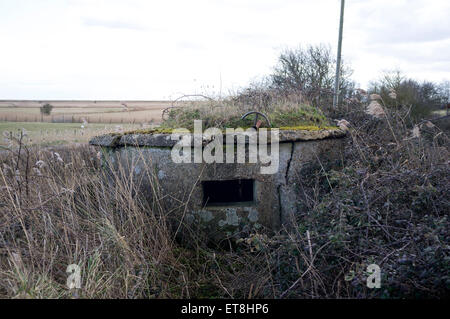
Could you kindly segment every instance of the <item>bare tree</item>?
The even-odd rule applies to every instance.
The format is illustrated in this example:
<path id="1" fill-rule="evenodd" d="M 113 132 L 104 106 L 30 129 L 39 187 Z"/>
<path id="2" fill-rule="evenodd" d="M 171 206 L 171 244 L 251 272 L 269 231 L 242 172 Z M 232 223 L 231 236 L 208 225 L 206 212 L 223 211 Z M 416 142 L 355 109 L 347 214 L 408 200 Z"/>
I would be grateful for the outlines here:
<path id="1" fill-rule="evenodd" d="M 446 115 L 449 115 L 450 111 L 450 81 L 446 80 L 446 81 L 441 82 L 438 88 L 439 93 L 441 97 L 441 100 L 442 106 L 446 111 Z"/>
<path id="2" fill-rule="evenodd" d="M 272 81 L 272 87 L 287 94 L 294 93 L 301 94 L 315 105 L 323 103 L 328 103 L 332 98 L 334 83 L 334 73 L 336 62 L 332 55 L 330 46 L 322 45 L 312 45 L 305 48 L 289 49 L 281 53 L 277 64 L 271 77 Z M 352 81 L 350 80 L 351 70 L 341 63 L 341 72 L 342 76 L 340 82 L 341 98 L 350 94 L 354 86 Z"/>

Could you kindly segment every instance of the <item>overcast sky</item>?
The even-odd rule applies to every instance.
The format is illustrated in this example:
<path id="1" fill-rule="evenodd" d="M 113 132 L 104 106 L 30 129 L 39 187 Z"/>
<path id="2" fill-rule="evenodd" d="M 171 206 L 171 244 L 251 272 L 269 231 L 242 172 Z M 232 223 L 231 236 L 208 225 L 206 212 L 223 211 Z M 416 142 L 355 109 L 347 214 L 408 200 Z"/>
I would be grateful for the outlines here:
<path id="1" fill-rule="evenodd" d="M 0 0 L 0 99 L 171 99 L 183 94 L 227 94 L 271 72 L 282 49 L 311 44 L 330 44 L 335 54 L 338 32 L 340 0 L 191 0 L 187 1 L 115 0 Z M 419 80 L 441 81 L 450 77 L 450 0 L 347 0 L 344 25 L 343 58 L 354 70 L 354 79 L 364 88 L 370 80 L 378 77 L 383 70 L 400 69 L 409 76 Z"/>

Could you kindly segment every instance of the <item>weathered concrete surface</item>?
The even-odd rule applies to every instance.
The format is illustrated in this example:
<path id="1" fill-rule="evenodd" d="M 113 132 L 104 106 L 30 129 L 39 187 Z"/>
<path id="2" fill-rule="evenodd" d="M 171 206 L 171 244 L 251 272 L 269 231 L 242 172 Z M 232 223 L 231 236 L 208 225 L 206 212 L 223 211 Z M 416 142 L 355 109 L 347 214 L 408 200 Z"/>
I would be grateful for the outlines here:
<path id="1" fill-rule="evenodd" d="M 207 231 L 210 238 L 216 241 L 232 237 L 237 238 L 256 230 L 272 232 L 284 227 L 289 227 L 292 218 L 301 213 L 298 203 L 300 196 L 298 182 L 302 177 L 302 171 L 310 165 L 319 163 L 325 167 L 328 163 L 339 161 L 344 140 L 337 137 L 342 137 L 346 134 L 338 131 L 330 132 L 313 131 L 316 135 L 303 132 L 280 132 L 279 170 L 273 175 L 261 174 L 261 163 L 193 163 L 173 163 L 171 156 L 171 150 L 174 143 L 168 134 L 125 135 L 120 137 L 120 142 L 109 137 L 93 139 L 90 144 L 102 146 L 104 164 L 111 170 L 127 179 L 132 177 L 138 188 L 140 195 L 149 198 L 155 197 L 155 187 L 156 183 L 165 198 L 160 202 L 166 212 L 179 221 L 187 228 L 200 228 Z M 254 202 L 227 206 L 203 206 L 202 181 L 233 180 L 237 179 L 251 179 L 255 181 Z M 270 153 L 270 143 L 268 147 Z M 112 144 L 108 145 L 109 140 Z"/>
<path id="2" fill-rule="evenodd" d="M 90 141 L 90 144 L 106 147 L 133 146 L 138 146 L 173 147 L 177 142 L 177 140 L 171 140 L 171 134 L 163 133 L 135 134 L 124 134 L 111 134 L 95 137 Z M 337 138 L 346 136 L 346 132 L 338 128 L 333 129 L 309 130 L 279 130 L 279 143 L 300 141 L 319 140 L 331 138 Z M 213 138 L 202 135 L 202 143 L 207 145 Z M 193 142 L 193 134 L 187 133 L 180 133 L 181 136 L 188 136 Z M 240 134 L 248 136 L 248 133 L 237 133 L 238 136 Z M 268 133 L 268 140 L 269 144 L 271 135 Z M 224 133 L 223 139 L 225 142 L 226 136 Z"/>
<path id="3" fill-rule="evenodd" d="M 95 145 L 105 147 L 115 147 L 119 146 L 119 141 L 120 143 L 121 136 L 109 134 L 108 135 L 104 135 L 95 137 L 91 139 L 89 143 L 92 145 Z"/>

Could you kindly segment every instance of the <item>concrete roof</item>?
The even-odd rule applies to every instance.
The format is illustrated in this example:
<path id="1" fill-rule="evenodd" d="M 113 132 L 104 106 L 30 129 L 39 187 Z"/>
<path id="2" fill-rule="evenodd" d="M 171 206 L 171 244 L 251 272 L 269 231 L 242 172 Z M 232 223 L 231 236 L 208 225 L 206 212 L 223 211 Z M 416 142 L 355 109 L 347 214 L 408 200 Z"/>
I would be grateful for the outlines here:
<path id="1" fill-rule="evenodd" d="M 172 134 L 166 133 L 126 133 L 122 134 L 109 134 L 95 137 L 90 140 L 89 144 L 105 147 L 141 146 L 154 147 L 172 147 L 180 140 L 174 139 L 172 141 Z M 291 130 L 279 130 L 279 143 L 285 143 L 301 141 L 318 140 L 332 138 L 340 138 L 345 136 L 347 132 L 339 128 L 327 128 L 329 129 L 306 130 L 293 129 Z M 241 135 L 246 135 L 245 143 L 248 143 L 248 136 L 252 134 L 244 132 L 245 133 L 235 133 L 235 142 L 240 143 L 237 136 Z M 179 133 L 179 135 L 192 142 L 194 136 L 190 133 Z M 207 144 L 212 141 L 213 137 L 202 135 L 202 144 Z M 270 143 L 270 131 L 267 131 L 268 141 Z M 226 139 L 226 134 L 222 134 L 224 143 Z"/>

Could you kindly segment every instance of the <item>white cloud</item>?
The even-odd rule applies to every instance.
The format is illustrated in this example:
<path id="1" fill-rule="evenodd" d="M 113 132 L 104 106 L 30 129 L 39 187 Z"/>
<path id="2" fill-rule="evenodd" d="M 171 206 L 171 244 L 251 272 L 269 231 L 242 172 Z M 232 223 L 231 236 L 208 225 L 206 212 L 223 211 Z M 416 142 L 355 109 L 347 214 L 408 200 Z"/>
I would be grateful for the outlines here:
<path id="1" fill-rule="evenodd" d="M 101 1 L 81 0 L 52 1 L 48 0 L 3 0 L 0 4 L 0 36 L 2 43 L 0 54 L 0 98 L 137 99 L 153 99 L 170 98 L 180 93 L 217 92 L 222 84 L 222 92 L 245 85 L 252 79 L 269 73 L 282 49 L 306 44 L 331 43 L 334 51 L 337 38 L 339 11 L 339 0 L 296 1 L 292 0 L 173 1 L 105 0 Z M 445 16 L 449 11 L 449 1 L 397 0 L 347 0 L 345 13 L 343 57 L 355 69 L 354 78 L 363 85 L 386 69 L 400 68 L 411 76 L 438 81 L 450 77 L 449 58 L 449 19 Z"/>

